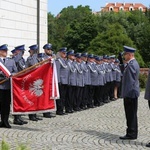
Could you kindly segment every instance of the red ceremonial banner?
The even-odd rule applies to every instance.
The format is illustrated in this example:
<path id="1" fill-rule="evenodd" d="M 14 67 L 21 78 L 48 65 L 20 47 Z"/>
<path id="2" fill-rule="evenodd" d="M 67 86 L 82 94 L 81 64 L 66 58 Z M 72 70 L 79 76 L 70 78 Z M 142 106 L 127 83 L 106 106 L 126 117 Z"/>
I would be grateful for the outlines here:
<path id="1" fill-rule="evenodd" d="M 23 74 L 16 77 L 15 76 L 11 78 L 11 83 L 12 89 L 11 87 L 12 99 L 12 114 L 28 114 L 38 112 L 46 112 L 53 111 L 56 109 L 55 105 L 55 101 L 54 99 L 50 99 L 52 96 L 52 87 L 53 69 L 53 65 L 50 63 L 49 63 L 42 65 L 35 69 Z"/>

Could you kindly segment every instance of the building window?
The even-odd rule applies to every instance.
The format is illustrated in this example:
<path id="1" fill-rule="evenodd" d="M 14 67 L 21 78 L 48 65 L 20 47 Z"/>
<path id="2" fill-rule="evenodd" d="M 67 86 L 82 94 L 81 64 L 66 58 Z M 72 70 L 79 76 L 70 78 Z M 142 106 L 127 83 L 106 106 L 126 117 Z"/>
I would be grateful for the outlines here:
<path id="1" fill-rule="evenodd" d="M 119 9 L 119 10 L 123 11 L 124 9 L 125 8 L 121 6 Z"/>
<path id="2" fill-rule="evenodd" d="M 138 8 L 140 9 L 138 10 L 143 11 L 143 8 L 141 7 Z"/>
<path id="3" fill-rule="evenodd" d="M 113 7 L 111 7 L 113 6 L 109 7 L 109 11 L 113 11 Z"/>
<path id="4" fill-rule="evenodd" d="M 133 11 L 135 9 L 132 7 L 133 6 L 129 7 L 129 11 Z"/>

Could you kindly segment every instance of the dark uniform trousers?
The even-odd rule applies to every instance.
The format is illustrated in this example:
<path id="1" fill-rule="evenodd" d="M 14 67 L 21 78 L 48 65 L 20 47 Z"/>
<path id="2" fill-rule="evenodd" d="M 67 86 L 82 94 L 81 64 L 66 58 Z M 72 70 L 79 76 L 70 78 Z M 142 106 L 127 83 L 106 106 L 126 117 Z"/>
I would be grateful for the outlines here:
<path id="1" fill-rule="evenodd" d="M 66 112 L 68 111 L 72 111 L 73 109 L 73 103 L 75 100 L 75 94 L 76 86 L 74 86 L 68 85 L 67 93 L 67 97 L 65 102 L 65 106 Z"/>
<path id="2" fill-rule="evenodd" d="M 60 84 L 59 87 L 60 97 L 61 98 L 56 100 L 57 109 L 56 113 L 63 113 L 64 108 L 65 104 L 67 89 L 67 84 Z"/>
<path id="3" fill-rule="evenodd" d="M 103 98 L 103 102 L 110 100 L 109 99 L 109 90 L 110 82 L 107 82 L 104 86 L 104 91 Z"/>
<path id="4" fill-rule="evenodd" d="M 124 104 L 125 114 L 127 122 L 127 126 L 126 135 L 133 138 L 137 138 L 138 132 L 138 127 L 137 114 L 138 102 L 138 98 L 124 98 Z"/>
<path id="5" fill-rule="evenodd" d="M 86 108 L 88 101 L 88 86 L 86 85 L 83 87 L 82 100 L 80 107 L 82 110 L 82 108 Z"/>
<path id="6" fill-rule="evenodd" d="M 100 102 L 99 95 L 99 86 L 94 86 L 94 106 L 99 106 Z"/>
<path id="7" fill-rule="evenodd" d="M 89 108 L 93 107 L 93 101 L 94 97 L 95 87 L 91 85 L 89 85 L 88 88 L 88 100 L 87 107 Z"/>
<path id="8" fill-rule="evenodd" d="M 11 96 L 10 90 L 4 90 L 0 89 L 0 93 L 1 97 L 0 95 L 1 100 L 0 98 L 1 104 L 1 121 L 3 121 L 8 120 L 10 111 Z"/>
<path id="9" fill-rule="evenodd" d="M 83 87 L 76 86 L 75 94 L 75 98 L 74 102 L 73 107 L 75 111 L 78 110 L 76 111 L 80 110 L 80 106 L 82 101 Z"/>

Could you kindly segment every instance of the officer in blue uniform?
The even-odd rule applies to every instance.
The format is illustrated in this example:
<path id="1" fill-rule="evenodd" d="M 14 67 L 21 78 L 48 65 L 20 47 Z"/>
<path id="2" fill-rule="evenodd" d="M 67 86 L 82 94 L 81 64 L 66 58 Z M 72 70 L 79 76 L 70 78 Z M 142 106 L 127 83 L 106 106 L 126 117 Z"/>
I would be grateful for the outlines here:
<path id="1" fill-rule="evenodd" d="M 82 97 L 83 92 L 84 82 L 84 76 L 83 71 L 81 65 L 82 61 L 81 57 L 81 53 L 77 53 L 75 54 L 76 60 L 75 65 L 77 72 L 76 77 L 75 81 L 76 79 L 76 91 L 75 98 L 76 96 L 74 103 L 74 110 L 76 111 L 80 111 L 81 109 L 82 98 L 83 96 Z"/>
<path id="2" fill-rule="evenodd" d="M 150 109 L 150 70 L 149 70 L 147 82 L 145 92 L 144 98 L 147 100 L 148 100 L 148 105 Z M 150 142 L 146 144 L 146 147 L 150 147 Z"/>
<path id="3" fill-rule="evenodd" d="M 27 58 L 26 63 L 26 68 L 30 67 L 38 63 L 39 61 L 37 56 L 38 50 L 38 46 L 39 45 L 36 44 L 29 46 L 30 51 L 29 49 L 30 56 Z M 41 120 L 43 119 L 36 116 L 38 115 L 34 114 L 29 114 L 29 120 L 36 121 Z"/>
<path id="4" fill-rule="evenodd" d="M 0 127 L 8 128 L 12 128 L 11 127 L 8 121 L 9 117 L 10 109 L 11 95 L 10 86 L 11 88 L 10 84 L 10 80 L 7 81 L 2 84 L 0 84 L 0 93 L 1 109 L 1 120 Z M 8 49 L 6 44 L 0 46 L 0 61 L 10 72 L 10 73 L 14 74 L 12 73 L 17 73 L 18 71 L 14 60 L 5 56 L 7 56 L 7 53 Z M 1 70 L 0 72 L 0 80 L 6 79 L 5 78 L 5 76 Z"/>
<path id="5" fill-rule="evenodd" d="M 41 61 L 51 58 L 55 57 L 54 56 L 52 48 L 52 44 L 50 43 L 48 43 L 43 46 L 44 52 L 45 53 L 39 53 L 38 56 L 38 60 Z M 44 114 L 43 112 L 43 117 L 48 118 L 57 117 L 55 115 L 50 112 L 45 112 Z"/>
<path id="6" fill-rule="evenodd" d="M 95 86 L 97 85 L 97 81 L 98 73 L 96 69 L 94 56 L 93 54 L 89 54 L 88 57 L 87 66 L 89 71 L 90 77 L 90 81 L 91 83 L 89 87 L 88 96 L 88 102 L 87 107 L 90 108 L 94 108 L 94 103 L 93 105 L 94 98 Z"/>
<path id="7" fill-rule="evenodd" d="M 65 115 L 64 109 L 65 103 L 65 101 L 67 97 L 68 80 L 69 76 L 69 68 L 66 62 L 66 58 L 67 48 L 64 47 L 59 49 L 59 53 L 58 57 L 59 56 L 56 60 L 57 73 L 58 77 L 59 90 L 60 94 L 60 99 L 56 100 L 57 109 L 56 112 L 57 115 Z"/>
<path id="8" fill-rule="evenodd" d="M 81 56 L 82 62 L 81 63 L 81 67 L 83 71 L 84 80 L 84 84 L 82 97 L 82 101 L 80 107 L 80 108 L 84 110 L 85 109 L 87 109 L 88 97 L 88 87 L 91 83 L 90 84 L 89 80 L 92 81 L 88 78 L 90 78 L 90 76 L 87 66 L 87 61 L 88 53 L 82 53 Z"/>
<path id="9" fill-rule="evenodd" d="M 96 66 L 98 74 L 97 83 L 98 81 L 98 86 L 96 86 L 95 93 L 95 106 L 102 106 L 103 104 L 103 98 L 104 88 L 105 80 L 104 75 L 105 73 L 102 67 L 102 58 L 98 56 L 95 58 L 96 62 Z"/>
<path id="10" fill-rule="evenodd" d="M 140 92 L 139 86 L 139 82 L 138 77 L 139 79 L 139 65 L 134 56 L 135 49 L 131 47 L 125 46 L 124 47 L 124 58 L 126 62 L 124 69 L 122 81 L 122 96 L 124 100 L 124 107 L 126 119 L 127 126 L 126 135 L 122 137 L 119 138 L 123 140 L 129 139 L 130 140 L 137 139 L 138 133 L 138 126 L 137 115 L 138 99 Z"/>
<path id="11" fill-rule="evenodd" d="M 75 97 L 76 83 L 76 79 L 77 71 L 75 67 L 75 61 L 74 63 L 75 58 L 74 54 L 75 56 L 74 50 L 71 50 L 67 52 L 67 56 L 68 58 L 66 62 L 68 66 L 69 69 L 68 82 L 67 97 L 65 103 L 65 109 L 66 113 L 73 113 L 73 105 L 75 101 Z"/>
<path id="12" fill-rule="evenodd" d="M 23 57 L 25 49 L 25 45 L 20 45 L 16 47 L 15 46 L 14 53 L 15 51 L 15 55 L 11 58 L 14 59 L 15 62 L 18 70 L 18 72 L 24 70 L 26 68 L 25 63 L 25 59 Z M 23 120 L 23 118 L 21 118 L 21 115 L 14 115 L 14 124 L 19 125 L 27 124 L 28 122 Z"/>

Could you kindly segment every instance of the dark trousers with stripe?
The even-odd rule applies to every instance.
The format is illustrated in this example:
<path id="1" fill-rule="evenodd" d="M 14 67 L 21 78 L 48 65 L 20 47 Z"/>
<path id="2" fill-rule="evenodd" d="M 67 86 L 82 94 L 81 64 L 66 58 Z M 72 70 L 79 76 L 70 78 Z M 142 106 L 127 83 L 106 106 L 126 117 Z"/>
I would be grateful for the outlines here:
<path id="1" fill-rule="evenodd" d="M 138 98 L 124 98 L 124 107 L 125 111 L 126 121 L 127 126 L 126 135 L 133 138 L 137 138 L 138 134 L 138 125 L 137 114 L 138 102 Z"/>

